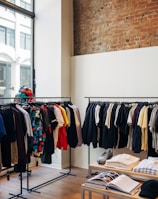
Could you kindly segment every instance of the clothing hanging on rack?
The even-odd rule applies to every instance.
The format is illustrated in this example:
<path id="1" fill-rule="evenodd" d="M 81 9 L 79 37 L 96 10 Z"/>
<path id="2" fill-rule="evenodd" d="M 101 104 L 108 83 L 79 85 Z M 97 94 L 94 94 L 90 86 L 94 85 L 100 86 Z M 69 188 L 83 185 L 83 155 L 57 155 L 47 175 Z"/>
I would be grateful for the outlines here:
<path id="1" fill-rule="evenodd" d="M 126 147 L 132 150 L 136 153 L 143 151 L 141 150 L 148 151 L 148 156 L 158 156 L 158 150 L 157 133 L 156 135 L 158 123 L 157 116 L 158 110 L 154 107 L 157 107 L 157 102 L 143 102 L 133 101 L 129 102 L 103 101 L 93 101 L 89 101 L 86 111 L 85 117 L 82 129 L 83 143 L 89 146 L 91 142 L 94 148 L 99 147 L 107 149 L 108 148 L 121 148 Z M 152 117 L 150 116 L 152 112 Z"/>
<path id="2" fill-rule="evenodd" d="M 30 155 L 41 158 L 42 163 L 51 163 L 51 155 L 55 152 L 55 148 L 58 148 L 62 150 L 68 150 L 68 146 L 75 148 L 82 145 L 81 123 L 79 109 L 69 101 L 55 102 L 56 101 L 42 102 L 36 101 L 34 102 L 26 102 L 22 104 L 12 103 L 5 105 L 1 105 L 0 111 L 1 119 L 3 118 L 5 125 L 0 126 L 2 127 L 4 126 L 7 133 L 4 137 L 5 132 L 1 130 L 0 136 L 2 141 L 1 145 L 2 151 L 2 165 L 5 167 L 10 168 L 12 164 L 16 165 L 16 172 L 25 171 L 26 163 L 30 162 Z M 19 166 L 18 160 L 24 165 Z"/>
<path id="3" fill-rule="evenodd" d="M 82 137 L 81 121 L 80 112 L 77 106 L 73 104 L 71 105 L 70 103 L 67 108 L 66 106 L 66 109 L 69 113 L 70 111 L 69 118 L 71 118 L 71 113 L 73 117 L 74 114 L 74 119 L 70 125 L 68 126 L 68 130 L 72 135 L 74 131 L 75 133 L 75 135 L 77 140 L 76 144 L 78 145 L 74 145 L 73 140 L 76 138 L 73 139 L 70 135 L 68 138 L 69 145 L 71 143 L 72 143 L 72 147 L 81 146 L 83 142 Z M 73 130 L 73 126 L 75 126 L 75 130 Z M 72 139 L 72 141 L 70 141 L 69 141 L 69 137 L 70 137 L 70 139 L 70 140 Z M 71 130 L 69 129 L 70 127 L 71 129 Z M 74 124 L 73 122 L 74 120 Z M 74 111 L 71 111 L 72 110 Z"/>
<path id="4" fill-rule="evenodd" d="M 0 113 L 0 172 L 2 168 L 2 163 L 1 150 L 1 141 L 4 135 L 5 136 L 6 135 L 6 131 L 4 121 L 2 116 Z"/>
<path id="5" fill-rule="evenodd" d="M 28 137 L 33 135 L 29 134 L 27 130 L 27 125 L 26 119 L 23 114 L 27 113 L 23 110 L 23 112 L 15 106 L 17 105 L 15 104 L 10 104 L 10 105 L 6 107 L 5 105 L 0 107 L 0 113 L 4 121 L 4 128 L 7 134 L 3 136 L 1 140 L 2 161 L 2 163 L 3 167 L 10 168 L 13 163 L 15 171 L 20 172 L 25 172 L 27 160 L 28 142 Z"/>
<path id="6" fill-rule="evenodd" d="M 81 122 L 78 108 L 69 101 L 63 101 L 63 99 L 71 99 L 68 97 L 43 97 L 41 98 L 47 100 L 44 102 L 40 102 L 38 101 L 41 97 L 35 98 L 35 96 L 33 101 L 24 100 L 22 104 L 19 104 L 21 101 L 13 99 L 14 103 L 4 104 L 0 105 L 0 155 L 2 154 L 2 158 L 0 157 L 0 168 L 5 166 L 6 168 L 10 168 L 13 163 L 16 172 L 20 172 L 20 194 L 9 194 L 14 198 L 19 197 L 23 198 L 22 193 L 23 188 L 22 185 L 22 172 L 27 171 L 27 191 L 31 192 L 36 190 L 39 188 L 63 178 L 71 174 L 71 147 L 81 146 L 82 142 L 82 135 L 80 129 Z M 69 159 L 70 166 L 68 172 L 64 173 L 59 176 L 33 187 L 30 190 L 29 185 L 28 163 L 30 163 L 30 156 L 33 155 L 41 158 L 42 163 L 51 163 L 51 155 L 53 154 L 56 147 L 67 150 L 69 145 L 69 150 L 70 154 Z M 55 143 L 54 141 L 54 133 L 57 128 L 57 138 Z M 73 138 L 70 137 L 76 135 L 77 142 L 73 142 Z M 58 125 L 62 119 L 63 121 L 62 126 L 58 126 Z M 55 114 L 55 108 L 57 108 L 59 114 Z M 59 99 L 62 100 L 58 102 L 51 99 Z M 70 111 L 71 108 L 68 106 L 73 106 L 73 111 Z M 12 100 L 12 98 L 8 98 L 6 99 Z M 70 119 L 74 117 L 74 121 Z M 77 109 L 77 115 L 75 113 Z"/>

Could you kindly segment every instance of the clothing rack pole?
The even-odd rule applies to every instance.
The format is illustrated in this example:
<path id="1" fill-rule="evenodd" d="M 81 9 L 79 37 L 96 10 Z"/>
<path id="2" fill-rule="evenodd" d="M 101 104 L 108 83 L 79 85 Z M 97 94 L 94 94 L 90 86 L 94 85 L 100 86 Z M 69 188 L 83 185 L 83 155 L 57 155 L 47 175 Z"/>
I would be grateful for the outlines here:
<path id="1" fill-rule="evenodd" d="M 140 96 L 126 96 L 128 97 L 123 96 L 117 97 L 119 96 L 110 96 L 112 97 L 108 96 L 105 97 L 101 96 L 102 97 L 96 96 L 98 97 L 84 97 L 89 99 L 89 101 L 92 101 L 90 99 L 158 99 L 158 97 L 156 96 L 152 97 L 154 96 L 144 96 L 146 97 Z"/>
<path id="2" fill-rule="evenodd" d="M 22 196 L 23 193 L 22 188 L 23 190 L 22 185 L 22 173 L 21 171 L 19 177 L 20 175 L 20 193 L 18 194 L 14 194 L 10 193 L 8 194 L 13 196 L 8 199 L 19 198 L 28 199 Z"/>
<path id="3" fill-rule="evenodd" d="M 90 144 L 88 147 L 88 165 L 90 165 Z M 90 103 L 90 98 L 88 98 L 88 102 Z"/>
<path id="4" fill-rule="evenodd" d="M 140 96 L 134 96 L 136 97 L 132 96 L 125 96 L 127 97 L 123 96 L 118 97 L 120 96 L 114 96 L 108 97 L 110 96 L 104 96 L 106 97 L 102 96 L 101 97 L 99 96 L 95 96 L 97 97 L 93 96 L 89 97 L 91 96 L 87 96 L 83 98 L 89 99 L 88 100 L 88 103 L 92 102 L 91 99 L 158 99 L 158 97 L 154 96 L 155 97 L 151 96 L 144 96 L 146 97 Z M 88 165 L 90 165 L 90 144 L 88 147 Z"/>
<path id="5" fill-rule="evenodd" d="M 75 176 L 77 175 L 71 173 L 71 167 L 72 169 L 71 162 L 71 146 L 69 149 L 69 171 L 65 173 L 63 172 L 59 172 L 66 175 L 70 175 Z"/>

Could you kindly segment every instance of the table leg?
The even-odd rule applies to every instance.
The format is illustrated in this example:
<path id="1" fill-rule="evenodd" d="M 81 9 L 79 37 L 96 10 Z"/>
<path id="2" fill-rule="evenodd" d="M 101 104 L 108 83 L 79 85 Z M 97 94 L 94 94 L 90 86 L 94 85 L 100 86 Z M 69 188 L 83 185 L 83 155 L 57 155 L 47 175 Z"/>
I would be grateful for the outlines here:
<path id="1" fill-rule="evenodd" d="M 109 199 L 109 196 L 103 194 L 103 199 Z"/>
<path id="2" fill-rule="evenodd" d="M 89 199 L 92 199 L 92 193 L 93 192 L 89 191 Z"/>
<path id="3" fill-rule="evenodd" d="M 85 193 L 85 191 L 82 187 L 81 192 L 81 199 L 82 199 L 86 198 L 84 197 Z"/>

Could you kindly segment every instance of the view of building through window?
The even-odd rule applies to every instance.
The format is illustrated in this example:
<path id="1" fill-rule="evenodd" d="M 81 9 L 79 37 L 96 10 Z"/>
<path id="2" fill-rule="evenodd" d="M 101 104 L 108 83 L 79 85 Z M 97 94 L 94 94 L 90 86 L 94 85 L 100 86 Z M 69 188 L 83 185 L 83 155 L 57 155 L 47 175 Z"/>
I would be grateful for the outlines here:
<path id="1" fill-rule="evenodd" d="M 28 16 L 22 14 L 13 9 L 7 7 L 0 4 L 0 97 L 14 97 L 18 91 L 20 87 L 24 85 L 28 87 L 32 88 L 32 75 L 33 77 L 32 70 L 32 40 L 33 42 L 32 35 L 32 29 L 33 31 L 32 22 L 32 18 Z M 18 6 L 28 10 L 32 12 L 32 0 L 7 0 L 11 3 L 13 3 Z"/>

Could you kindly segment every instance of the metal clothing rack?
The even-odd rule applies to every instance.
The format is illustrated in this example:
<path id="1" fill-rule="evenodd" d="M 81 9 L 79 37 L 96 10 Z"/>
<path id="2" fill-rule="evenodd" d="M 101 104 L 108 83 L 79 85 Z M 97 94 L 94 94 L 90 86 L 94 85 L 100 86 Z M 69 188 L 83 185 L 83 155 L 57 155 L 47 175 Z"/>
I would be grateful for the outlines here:
<path id="1" fill-rule="evenodd" d="M 26 168 L 27 174 L 27 188 L 23 188 L 22 177 L 22 173 L 21 171 L 19 175 L 20 179 L 20 193 L 16 194 L 14 194 L 10 193 L 8 194 L 13 196 L 7 199 L 17 198 L 21 198 L 26 199 L 28 198 L 23 197 L 23 189 L 25 189 L 30 192 L 35 191 L 36 193 L 36 190 L 40 188 L 56 181 L 70 175 L 74 175 L 72 174 L 71 173 L 71 146 L 69 149 L 69 171 L 65 173 L 61 173 L 63 174 L 59 176 L 55 178 L 54 178 L 43 183 L 32 188 L 29 188 L 29 177 L 30 173 L 29 169 L 28 164 L 27 162 L 27 170 Z M 49 100 L 45 103 L 50 102 L 50 100 L 51 99 L 53 99 L 53 101 L 51 101 L 55 103 L 54 99 L 60 99 L 60 102 L 66 102 L 62 100 L 67 99 L 67 102 L 71 101 L 71 97 L 33 97 L 33 100 L 41 100 L 42 98 L 42 101 L 46 99 Z M 12 102 L 12 100 L 15 100 L 15 98 L 10 97 L 0 97 L 0 105 L 3 105 L 8 104 Z M 9 102 L 5 102 L 4 104 L 4 100 L 9 100 Z M 27 99 L 30 99 L 26 97 L 25 96 L 26 103 L 27 101 Z M 19 100 L 22 98 L 17 98 L 16 96 L 16 99 L 20 99 Z M 56 102 L 57 104 L 57 101 Z"/>
<path id="2" fill-rule="evenodd" d="M 42 183 L 31 188 L 29 188 L 29 176 L 27 173 L 27 188 L 24 188 L 29 192 L 34 192 L 41 193 L 35 190 L 37 190 L 45 186 L 57 181 L 58 180 L 59 180 L 70 175 L 72 176 L 76 176 L 76 175 L 71 173 L 71 146 L 69 149 L 69 171 L 67 172 L 60 172 L 61 175 L 57 176 L 58 177 L 52 178 L 52 179 Z"/>
<path id="3" fill-rule="evenodd" d="M 19 198 L 28 199 L 22 196 L 23 192 L 22 189 L 23 191 L 22 184 L 22 173 L 21 171 L 19 175 L 20 179 L 20 193 L 17 194 L 9 193 L 9 195 L 13 195 L 8 199 L 17 198 Z M 10 97 L 6 98 L 1 98 L 0 96 L 0 105 L 2 106 L 7 104 L 7 105 L 11 102 L 7 103 L 8 102 L 4 103 L 3 100 L 11 100 L 15 98 L 8 98 Z M 7 177 L 9 181 L 9 177 L 7 173 Z"/>
<path id="4" fill-rule="evenodd" d="M 120 97 L 122 96 L 118 97 L 120 96 L 108 96 L 102 97 L 104 96 L 98 97 L 100 96 L 93 97 L 95 96 L 91 97 L 89 97 L 89 96 L 84 98 L 88 99 L 88 101 L 89 103 L 94 101 L 96 98 L 98 103 L 98 100 L 102 100 L 100 101 L 103 102 L 105 101 L 101 101 L 104 99 L 108 100 L 109 103 L 109 100 L 113 100 L 110 102 L 116 102 L 116 99 L 118 102 L 118 98 L 120 103 L 122 100 L 130 100 L 131 104 L 133 101 L 131 101 L 132 99 L 136 101 L 133 102 L 135 102 L 140 99 L 143 100 L 141 99 L 149 100 L 147 101 L 152 100 L 153 100 L 157 99 L 158 101 L 158 97 L 154 96 L 155 97 L 151 96 L 144 96 L 146 97 L 140 96 L 134 96 L 136 97 L 132 96 L 130 96 L 124 97 L 126 96 Z M 88 147 L 88 165 L 90 165 L 90 144 Z"/>
<path id="5" fill-rule="evenodd" d="M 24 188 L 28 191 L 31 192 L 35 192 L 40 193 L 35 190 L 37 190 L 56 181 L 61 179 L 70 175 L 75 176 L 75 175 L 71 173 L 71 147 L 69 147 L 69 168 L 68 172 L 59 172 L 62 174 L 60 175 L 59 176 L 45 182 L 35 186 L 31 188 L 29 188 L 29 176 L 27 172 L 27 188 Z M 68 102 L 70 101 L 71 103 L 71 97 L 35 97 L 34 99 L 38 100 L 41 99 L 48 99 L 46 100 L 54 99 L 52 100 L 56 99 L 60 99 L 60 103 L 61 102 Z M 55 103 L 58 103 L 59 101 L 58 102 L 56 101 L 52 101 L 50 102 Z M 67 101 L 63 101 L 63 99 L 67 99 Z M 45 100 L 45 103 L 49 102 L 51 101 L 49 101 L 46 102 Z M 37 163 L 36 165 L 38 165 Z"/>

